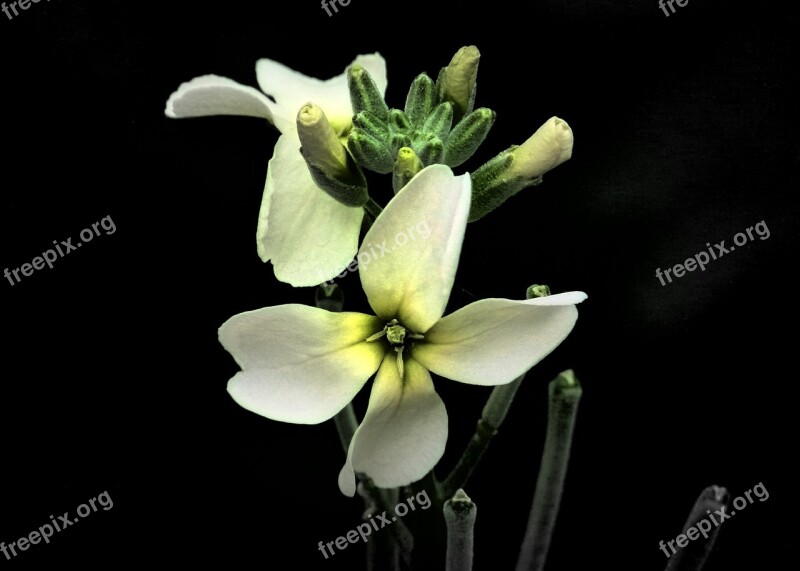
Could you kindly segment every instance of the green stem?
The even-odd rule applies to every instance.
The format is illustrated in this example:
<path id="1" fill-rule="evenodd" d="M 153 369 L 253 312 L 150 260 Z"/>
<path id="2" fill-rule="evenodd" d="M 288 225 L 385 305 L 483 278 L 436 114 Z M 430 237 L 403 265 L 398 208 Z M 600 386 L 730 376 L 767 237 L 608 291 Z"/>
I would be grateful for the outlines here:
<path id="1" fill-rule="evenodd" d="M 446 571 L 471 571 L 473 562 L 473 549 L 474 529 L 477 507 L 461 488 L 459 489 L 452 498 L 444 504 L 444 517 L 447 527 L 447 538 Z"/>
<path id="2" fill-rule="evenodd" d="M 573 431 L 582 389 L 572 370 L 562 371 L 548 386 L 549 400 L 547 433 L 534 496 L 527 527 L 516 568 L 516 571 L 541 571 L 544 567 L 560 503 L 570 452 Z"/>
<path id="3" fill-rule="evenodd" d="M 711 528 L 711 523 L 708 519 L 708 511 L 712 515 L 717 511 L 723 511 L 727 514 L 727 507 L 729 496 L 726 489 L 718 486 L 711 486 L 704 489 L 697 499 L 683 528 L 684 535 L 690 528 L 694 528 L 696 539 L 691 541 L 684 539 L 689 544 L 682 548 L 678 546 L 673 555 L 672 550 L 676 542 L 672 541 L 665 545 L 662 541 L 660 545 L 664 545 L 662 549 L 669 558 L 665 571 L 701 571 L 708 557 L 712 550 L 718 534 L 719 528 L 715 525 Z M 698 536 L 697 524 L 703 519 L 711 530 L 704 533 L 708 538 Z"/>
<path id="4" fill-rule="evenodd" d="M 524 374 L 510 383 L 494 387 L 492 392 L 483 410 L 481 418 L 478 422 L 476 430 L 465 451 L 455 467 L 442 484 L 443 497 L 447 498 L 453 496 L 457 490 L 464 487 L 492 439 L 502 424 L 513 401 L 515 395 L 525 375 Z"/>
<path id="5" fill-rule="evenodd" d="M 363 207 L 375 220 L 379 216 L 382 211 L 381 206 L 376 203 L 370 196 L 366 202 Z"/>

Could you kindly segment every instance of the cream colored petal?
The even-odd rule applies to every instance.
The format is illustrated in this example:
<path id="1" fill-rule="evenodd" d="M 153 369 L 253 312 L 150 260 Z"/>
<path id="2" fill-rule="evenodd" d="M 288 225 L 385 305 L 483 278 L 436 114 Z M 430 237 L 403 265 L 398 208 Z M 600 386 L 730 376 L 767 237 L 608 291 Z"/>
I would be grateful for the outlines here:
<path id="1" fill-rule="evenodd" d="M 479 385 L 495 385 L 508 383 L 528 370 L 555 349 L 572 330 L 578 315 L 575 305 L 587 298 L 583 292 L 569 292 L 550 296 L 522 301 L 503 299 L 486 299 L 471 304 L 443 318 L 425 334 L 425 342 L 413 347 L 413 357 L 434 373 L 461 382 Z"/>
<path id="2" fill-rule="evenodd" d="M 297 287 L 316 285 L 331 279 L 352 262 L 357 250 L 359 233 L 364 212 L 362 208 L 347 207 L 335 200 L 316 185 L 299 150 L 301 144 L 295 135 L 281 135 L 276 145 L 273 157 L 269 163 L 265 187 L 258 219 L 257 234 L 258 253 L 263 262 L 272 261 L 277 279 Z"/>
<path id="3" fill-rule="evenodd" d="M 279 421 L 307 424 L 316 424 L 331 418 L 349 402 L 378 368 L 385 351 L 385 345 L 363 341 L 370 335 L 381 329 L 382 323 L 375 317 L 353 312 L 337 313 L 302 305 L 281 305 L 238 314 L 224 323 L 219 330 L 219 340 L 242 369 L 228 382 L 228 392 L 239 405 L 255 413 Z"/>
<path id="4" fill-rule="evenodd" d="M 205 75 L 191 80 L 180 85 L 178 89 L 170 96 L 166 105 L 165 113 L 168 117 L 175 118 L 195 117 L 221 115 L 240 115 L 264 118 L 273 123 L 273 102 L 262 93 L 252 87 L 242 85 L 230 79 L 214 75 Z"/>
<path id="5" fill-rule="evenodd" d="M 430 375 L 424 367 L 412 359 L 406 359 L 404 379 L 400 379 L 394 354 L 387 353 L 375 379 L 365 417 L 352 439 L 346 462 L 339 475 L 339 486 L 344 495 L 353 496 L 355 492 L 355 472 L 364 473 L 379 487 L 389 488 L 407 485 L 424 477 L 436 464 L 444 453 L 448 430 L 447 413 L 443 402 L 435 391 Z"/>
<path id="6" fill-rule="evenodd" d="M 418 173 L 390 202 L 365 236 L 358 255 L 361 280 L 370 304 L 378 316 L 387 319 L 396 318 L 405 326 L 418 333 L 423 333 L 441 317 L 448 301 L 460 255 L 471 197 L 471 182 L 468 174 L 456 177 L 446 165 L 431 165 Z"/>
<path id="7" fill-rule="evenodd" d="M 344 73 L 327 80 L 322 80 L 307 76 L 271 59 L 260 59 L 256 65 L 256 72 L 259 85 L 263 91 L 274 98 L 281 110 L 282 116 L 295 117 L 300 107 L 309 102 L 313 102 L 321 107 L 338 132 L 342 133 L 350 126 L 353 114 L 346 77 Z M 371 75 L 383 95 L 387 85 L 385 61 L 379 53 L 365 55 L 360 55 L 352 62 L 362 65 Z"/>

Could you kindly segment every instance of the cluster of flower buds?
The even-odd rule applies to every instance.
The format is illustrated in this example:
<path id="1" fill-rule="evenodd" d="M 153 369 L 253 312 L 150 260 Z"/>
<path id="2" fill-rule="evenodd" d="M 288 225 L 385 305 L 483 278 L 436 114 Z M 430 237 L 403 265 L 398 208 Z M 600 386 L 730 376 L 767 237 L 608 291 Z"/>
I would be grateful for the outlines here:
<path id="1" fill-rule="evenodd" d="M 351 129 L 340 139 L 327 121 L 322 110 L 312 104 L 302 107 L 297 118 L 297 127 L 301 142 L 303 156 L 316 183 L 331 196 L 348 206 L 363 206 L 368 200 L 367 182 L 362 169 L 391 175 L 395 194 L 425 167 L 436 163 L 456 168 L 471 158 L 484 141 L 495 120 L 496 114 L 492 109 L 474 107 L 480 53 L 474 45 L 460 48 L 447 66 L 441 69 L 435 82 L 425 73 L 418 75 L 411 84 L 403 110 L 389 107 L 372 77 L 364 67 L 354 64 L 347 69 L 346 76 L 354 115 Z M 553 117 L 522 145 L 510 147 L 472 173 L 473 200 L 469 220 L 478 220 L 524 188 L 540 183 L 544 173 L 571 157 L 572 149 L 572 133 L 566 121 Z"/>

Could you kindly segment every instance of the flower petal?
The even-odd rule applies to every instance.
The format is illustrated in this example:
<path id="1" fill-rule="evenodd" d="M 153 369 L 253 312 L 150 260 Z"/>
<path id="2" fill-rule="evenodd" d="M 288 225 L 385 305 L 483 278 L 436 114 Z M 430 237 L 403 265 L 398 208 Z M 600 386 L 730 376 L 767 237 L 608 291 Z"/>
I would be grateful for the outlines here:
<path id="1" fill-rule="evenodd" d="M 435 465 L 443 455 L 448 433 L 447 413 L 443 402 L 435 391 L 429 371 L 412 359 L 406 359 L 404 379 L 400 378 L 394 353 L 387 353 L 375 379 L 365 417 L 351 441 L 346 462 L 339 475 L 339 485 L 343 494 L 353 497 L 355 490 L 355 472 L 365 473 L 379 487 L 389 488 L 407 485 L 424 477 Z"/>
<path id="2" fill-rule="evenodd" d="M 294 118 L 301 106 L 309 102 L 313 102 L 322 108 L 336 130 L 340 134 L 350 127 L 353 114 L 345 72 L 326 81 L 307 76 L 271 59 L 259 59 L 256 65 L 257 82 L 263 91 L 274 98 L 280 107 L 282 115 Z M 366 55 L 360 55 L 353 62 L 361 65 L 369 72 L 383 95 L 387 85 L 385 60 L 377 53 Z"/>
<path id="3" fill-rule="evenodd" d="M 277 279 L 297 287 L 317 285 L 336 276 L 352 261 L 357 249 L 359 233 L 364 212 L 362 208 L 348 207 L 335 200 L 316 185 L 299 150 L 300 144 L 296 134 L 283 135 L 278 139 L 273 156 L 269 163 L 265 187 L 258 219 L 257 238 L 258 254 L 264 262 L 272 261 Z"/>
<path id="4" fill-rule="evenodd" d="M 329 419 L 348 404 L 378 367 L 385 351 L 383 343 L 366 343 L 365 338 L 381 329 L 382 323 L 375 317 L 353 312 L 335 313 L 308 306 L 292 304 L 265 308 L 234 315 L 219 328 L 219 340 L 243 370 L 228 382 L 228 391 L 236 402 L 246 409 L 271 419 L 292 423 L 315 424 Z"/>
<path id="5" fill-rule="evenodd" d="M 264 118 L 273 123 L 273 109 L 274 103 L 262 93 L 254 88 L 240 84 L 230 79 L 214 75 L 205 75 L 193 79 L 181 85 L 169 98 L 166 105 L 165 113 L 168 117 L 175 118 L 197 117 L 219 115 L 238 115 Z"/>
<path id="6" fill-rule="evenodd" d="M 390 202 L 366 235 L 358 255 L 362 285 L 371 306 L 379 317 L 386 319 L 396 318 L 405 326 L 418 333 L 424 333 L 442 316 L 450 294 L 460 254 L 471 198 L 471 181 L 468 174 L 456 177 L 446 165 L 431 165 L 418 173 Z"/>
<path id="7" fill-rule="evenodd" d="M 575 305 L 588 297 L 582 292 L 569 292 L 522 301 L 503 299 L 486 299 L 471 304 L 443 318 L 425 334 L 425 341 L 412 349 L 413 357 L 434 373 L 461 382 L 478 385 L 492 385 L 505 384 L 524 373 L 555 349 L 572 330 L 578 315 Z"/>

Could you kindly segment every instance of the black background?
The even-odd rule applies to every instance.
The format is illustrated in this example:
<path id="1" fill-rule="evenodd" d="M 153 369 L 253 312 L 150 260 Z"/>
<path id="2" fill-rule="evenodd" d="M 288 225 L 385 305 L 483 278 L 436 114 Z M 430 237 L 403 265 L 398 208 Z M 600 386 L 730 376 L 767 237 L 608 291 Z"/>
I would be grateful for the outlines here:
<path id="1" fill-rule="evenodd" d="M 0 14 L 2 140 L 0 220 L 0 268 L 16 268 L 107 215 L 118 229 L 14 285 L 0 280 L 0 322 L 3 334 L 0 410 L 0 540 L 9 543 L 106 490 L 115 507 L 92 515 L 0 567 L 40 569 L 64 561 L 90 568 L 114 568 L 122 562 L 171 563 L 183 568 L 214 561 L 229 569 L 361 569 L 365 549 L 359 544 L 325 561 L 315 547 L 358 526 L 362 502 L 341 496 L 335 481 L 343 459 L 334 425 L 296 426 L 269 421 L 237 407 L 224 388 L 237 367 L 215 339 L 218 326 L 236 312 L 289 302 L 313 304 L 313 289 L 282 285 L 256 256 L 254 234 L 266 169 L 278 132 L 260 120 L 228 117 L 177 121 L 164 118 L 164 103 L 181 82 L 212 72 L 255 87 L 255 60 L 267 56 L 314 77 L 337 76 L 357 54 L 378 51 L 388 60 L 388 103 L 401 108 L 409 82 L 422 70 L 434 75 L 461 45 L 476 44 L 482 53 L 477 104 L 497 111 L 496 127 L 466 169 L 471 170 L 512 143 L 521 143 L 552 114 L 567 119 L 576 134 L 573 158 L 468 230 L 450 309 L 483 297 L 521 297 L 532 282 L 589 293 L 576 328 L 564 344 L 528 374 L 509 417 L 466 489 L 478 506 L 475 569 L 513 569 L 535 481 L 546 421 L 546 383 L 564 368 L 574 368 L 584 388 L 566 489 L 548 568 L 662 569 L 667 561 L 657 544 L 676 537 L 698 493 L 711 483 L 726 486 L 735 497 L 762 481 L 771 496 L 724 524 L 709 570 L 785 567 L 795 543 L 796 374 L 796 246 L 797 94 L 790 85 L 797 71 L 797 18 L 768 3 L 692 1 L 667 18 L 655 2 L 528 2 L 523 5 L 460 2 L 374 3 L 356 0 L 329 18 L 316 2 L 141 3 L 58 0 L 33 4 L 12 21 Z M 451 438 L 438 471 L 443 476 L 467 442 L 489 390 L 438 379 L 436 385 L 448 408 Z M 664 287 L 654 275 L 763 220 L 771 233 Z M 366 309 L 356 276 L 343 279 L 349 309 Z M 367 390 L 355 402 L 362 412 Z"/>

